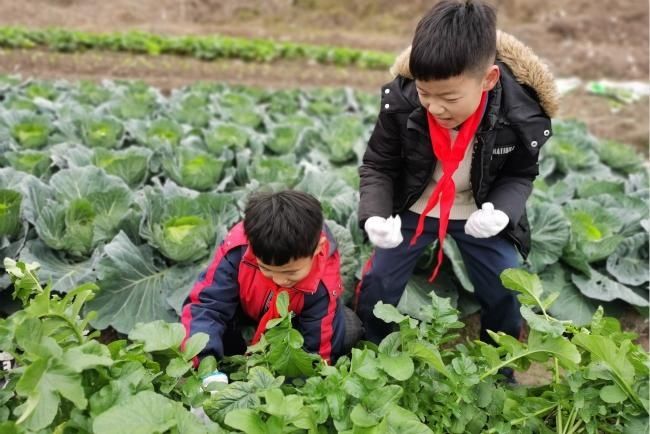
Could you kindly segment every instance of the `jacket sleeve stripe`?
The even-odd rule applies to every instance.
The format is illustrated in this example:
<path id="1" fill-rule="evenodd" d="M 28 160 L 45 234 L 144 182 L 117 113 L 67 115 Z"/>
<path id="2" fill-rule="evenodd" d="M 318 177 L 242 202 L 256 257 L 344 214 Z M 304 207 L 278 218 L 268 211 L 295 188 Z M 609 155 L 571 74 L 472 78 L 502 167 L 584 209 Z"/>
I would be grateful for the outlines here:
<path id="1" fill-rule="evenodd" d="M 213 282 L 214 275 L 224 255 L 223 249 L 220 247 L 217 251 L 214 259 L 209 266 L 203 279 L 196 282 L 191 291 L 188 298 L 189 302 L 187 302 L 183 308 L 181 319 L 181 321 L 186 331 L 186 336 L 182 344 L 181 348 L 184 349 L 186 340 L 190 337 L 191 330 L 192 316 L 191 308 L 193 304 L 198 303 L 201 292 Z"/>

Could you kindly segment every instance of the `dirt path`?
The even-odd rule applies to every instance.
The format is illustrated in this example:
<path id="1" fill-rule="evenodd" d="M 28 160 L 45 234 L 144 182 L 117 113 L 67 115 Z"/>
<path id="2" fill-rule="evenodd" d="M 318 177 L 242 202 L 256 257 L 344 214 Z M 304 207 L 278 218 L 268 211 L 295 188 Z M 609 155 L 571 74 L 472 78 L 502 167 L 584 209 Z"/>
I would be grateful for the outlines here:
<path id="1" fill-rule="evenodd" d="M 209 34 L 216 33 L 244 36 L 271 37 L 275 39 L 344 45 L 353 47 L 397 51 L 409 44 L 416 22 L 435 3 L 431 0 L 411 0 L 407 2 L 396 2 L 392 0 L 357 0 L 353 2 L 342 0 L 138 0 L 34 0 L 26 1 L 0 0 L 0 24 L 18 24 L 36 27 L 55 26 L 96 31 L 137 29 L 170 34 Z M 514 34 L 548 61 L 557 76 L 575 75 L 585 78 L 648 79 L 649 2 L 634 0 L 549 0 L 492 0 L 498 11 L 499 27 Z"/>

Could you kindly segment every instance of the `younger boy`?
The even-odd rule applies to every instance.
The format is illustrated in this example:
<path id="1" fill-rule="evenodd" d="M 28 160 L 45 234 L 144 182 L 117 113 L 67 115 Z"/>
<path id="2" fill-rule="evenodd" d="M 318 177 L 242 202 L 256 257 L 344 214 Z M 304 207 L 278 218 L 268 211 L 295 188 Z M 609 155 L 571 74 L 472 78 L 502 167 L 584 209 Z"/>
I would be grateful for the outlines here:
<path id="1" fill-rule="evenodd" d="M 210 355 L 220 358 L 226 355 L 243 354 L 247 347 L 240 330 L 241 322 L 253 321 L 257 327 L 252 342 L 257 342 L 265 330 L 268 321 L 279 316 L 276 309 L 276 296 L 286 290 L 290 298 L 290 310 L 295 313 L 294 326 L 303 334 L 305 350 L 319 354 L 327 361 L 333 360 L 350 349 L 361 333 L 360 322 L 352 311 L 344 307 L 340 297 L 342 292 L 339 255 L 336 243 L 324 222 L 320 203 L 313 196 L 297 191 L 256 194 L 249 201 L 245 210 L 244 220 L 232 228 L 219 246 L 211 263 L 198 279 L 185 302 L 181 319 L 188 337 L 200 331 L 209 334 L 209 342 L 198 358 Z"/>
<path id="2" fill-rule="evenodd" d="M 411 48 L 400 56 L 391 70 L 396 78 L 382 88 L 380 113 L 360 168 L 360 194 L 359 219 L 370 240 L 377 248 L 368 264 L 358 289 L 358 313 L 365 326 L 367 340 L 378 342 L 391 331 L 391 326 L 374 317 L 372 308 L 379 301 L 396 305 L 422 251 L 435 240 L 439 240 L 438 262 L 431 279 L 436 275 L 442 260 L 442 244 L 447 233 L 455 239 L 481 306 L 481 339 L 490 342 L 487 330 L 500 331 L 518 337 L 522 321 L 516 296 L 502 286 L 499 276 L 504 269 L 518 266 L 516 247 L 525 258 L 530 248 L 530 234 L 525 209 L 538 169 L 539 149 L 551 135 L 551 117 L 558 107 L 552 76 L 530 50 L 512 37 L 496 31 L 496 14 L 490 6 L 478 0 L 444 0 L 434 6 L 418 24 Z"/>

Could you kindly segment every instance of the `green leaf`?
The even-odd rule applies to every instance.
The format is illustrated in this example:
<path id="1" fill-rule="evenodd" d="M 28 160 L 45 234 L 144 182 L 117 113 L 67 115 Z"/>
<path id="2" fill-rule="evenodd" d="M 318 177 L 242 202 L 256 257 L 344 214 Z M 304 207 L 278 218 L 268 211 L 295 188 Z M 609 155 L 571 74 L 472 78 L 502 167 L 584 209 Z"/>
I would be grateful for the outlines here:
<path id="1" fill-rule="evenodd" d="M 259 390 L 263 390 L 277 388 L 281 387 L 284 381 L 284 377 L 279 377 L 277 378 L 272 375 L 270 371 L 261 366 L 258 366 L 251 368 L 248 374 L 248 380 L 250 384 L 254 386 Z"/>
<path id="2" fill-rule="evenodd" d="M 273 126 L 269 131 L 270 136 L 265 145 L 271 153 L 278 155 L 283 155 L 288 154 L 294 150 L 299 144 L 302 138 L 301 127 L 297 125 L 289 124 L 279 124 Z"/>
<path id="3" fill-rule="evenodd" d="M 81 373 L 86 370 L 99 366 L 110 366 L 114 363 L 110 352 L 106 346 L 96 341 L 88 341 L 78 346 L 69 348 L 63 355 L 63 364 L 74 371 L 74 372 Z"/>
<path id="4" fill-rule="evenodd" d="M 527 344 L 518 342 L 514 337 L 500 333 L 488 332 L 495 342 L 507 350 L 508 354 L 505 359 L 505 363 L 498 360 L 490 360 L 497 363 L 497 367 L 495 367 L 488 373 L 495 373 L 496 369 L 512 363 L 523 361 L 528 361 L 545 362 L 551 357 L 556 357 L 561 365 L 569 369 L 575 369 L 577 364 L 580 363 L 581 357 L 580 353 L 574 344 L 564 337 L 552 337 L 533 329 L 530 332 Z M 488 375 L 484 374 L 481 378 L 482 379 Z"/>
<path id="5" fill-rule="evenodd" d="M 588 335 L 584 333 L 580 333 L 574 336 L 572 342 L 590 352 L 592 363 L 600 361 L 611 375 L 616 385 L 636 404 L 640 407 L 643 407 L 641 401 L 633 389 L 633 384 L 635 376 L 634 367 L 628 358 L 627 354 L 630 349 L 629 341 L 624 342 L 619 346 L 609 338 L 605 336 L 593 335 Z M 648 411 L 647 407 L 644 407 L 646 412 Z"/>
<path id="6" fill-rule="evenodd" d="M 617 233 L 622 227 L 623 223 L 594 200 L 582 200 L 574 200 L 569 202 L 566 212 L 571 224 L 571 232 L 575 239 L 578 247 L 586 256 L 589 262 L 595 262 L 606 258 L 613 253 L 622 239 Z"/>
<path id="7" fill-rule="evenodd" d="M 142 391 L 97 416 L 94 420 L 92 426 L 93 432 L 97 434 L 121 434 L 127 432 L 131 434 L 148 434 L 156 432 L 163 433 L 178 427 L 178 432 L 190 434 L 207 434 L 207 429 L 179 403 L 175 402 L 170 399 L 151 391 Z"/>
<path id="8" fill-rule="evenodd" d="M 177 320 L 176 314 L 172 312 L 166 300 L 167 294 L 181 286 L 185 286 L 194 275 L 188 276 L 186 268 L 179 266 L 164 268 L 155 265 L 153 252 L 146 246 L 135 246 L 122 231 L 121 232 L 104 248 L 106 255 L 98 264 L 98 271 L 100 291 L 94 299 L 87 305 L 87 309 L 97 311 L 98 316 L 90 322 L 98 329 L 104 329 L 110 325 L 120 332 L 127 333 L 133 328 L 136 322 L 149 322 L 157 320 L 172 322 Z"/>
<path id="9" fill-rule="evenodd" d="M 245 148 L 247 143 L 250 132 L 248 129 L 238 125 L 225 123 L 220 123 L 212 129 L 204 132 L 204 138 L 207 149 L 214 155 L 218 156 L 222 155 L 224 150 L 229 149 L 240 150 Z"/>
<path id="10" fill-rule="evenodd" d="M 650 421 L 646 415 L 643 416 L 628 418 L 628 420 L 625 424 L 623 434 L 630 434 L 645 433 L 649 431 L 650 425 Z"/>
<path id="11" fill-rule="evenodd" d="M 432 430 L 420 421 L 418 417 L 413 413 L 403 408 L 396 405 L 394 405 L 388 410 L 387 414 L 381 423 L 377 427 L 379 432 L 386 434 L 433 434 Z"/>
<path id="12" fill-rule="evenodd" d="M 458 279 L 464 289 L 472 293 L 474 292 L 474 288 L 461 255 L 460 251 L 455 240 L 451 237 L 450 237 L 444 241 L 443 248 L 444 253 L 449 259 L 455 275 Z"/>
<path id="13" fill-rule="evenodd" d="M 57 250 L 64 250 L 76 257 L 86 257 L 102 242 L 109 241 L 118 231 L 124 219 L 130 216 L 130 211 L 134 203 L 134 196 L 126 184 L 119 178 L 105 174 L 101 169 L 91 166 L 62 170 L 51 177 L 50 184 L 56 196 L 56 201 L 42 208 L 35 223 L 36 230 L 42 240 L 50 247 Z"/>
<path id="14" fill-rule="evenodd" d="M 500 277 L 503 284 L 506 288 L 520 292 L 522 294 L 519 298 L 522 303 L 532 305 L 542 306 L 541 298 L 543 293 L 543 288 L 540 280 L 538 276 L 534 274 L 531 274 L 521 269 L 507 269 L 502 272 Z"/>
<path id="15" fill-rule="evenodd" d="M 288 188 L 293 187 L 299 180 L 302 173 L 302 169 L 297 163 L 293 154 L 281 157 L 271 157 L 263 156 L 255 159 L 246 167 L 248 178 L 252 180 L 256 180 L 263 185 L 273 183 L 279 183 Z"/>
<path id="16" fill-rule="evenodd" d="M 249 409 L 237 409 L 229 412 L 225 417 L 225 423 L 231 427 L 245 433 L 254 434 L 265 434 L 270 432 L 267 429 L 266 425 L 257 412 L 257 411 Z"/>
<path id="17" fill-rule="evenodd" d="M 53 128 L 49 119 L 44 116 L 29 115 L 16 122 L 11 128 L 11 134 L 18 144 L 24 148 L 35 149 L 43 148 L 48 142 L 48 140 Z"/>
<path id="18" fill-rule="evenodd" d="M 547 265 L 552 264 L 558 261 L 569 238 L 569 221 L 565 216 L 560 206 L 550 203 L 543 203 L 534 200 L 529 203 L 527 209 L 531 227 L 531 235 L 532 241 L 530 254 L 528 258 L 532 272 L 538 272 L 544 269 Z"/>
<path id="19" fill-rule="evenodd" d="M 16 386 L 16 392 L 19 396 L 27 397 L 27 401 L 20 408 L 22 412 L 17 423 L 24 423 L 26 428 L 37 431 L 50 425 L 57 414 L 61 396 L 70 401 L 79 409 L 86 409 L 87 403 L 81 381 L 81 376 L 73 372 L 55 361 L 51 363 L 44 359 L 38 359 L 26 368 Z"/>
<path id="20" fill-rule="evenodd" d="M 650 278 L 649 274 L 648 255 L 648 233 L 639 233 L 623 240 L 616 250 L 607 260 L 607 271 L 621 283 L 627 285 L 638 286 L 647 282 Z"/>
<path id="21" fill-rule="evenodd" d="M 408 317 L 399 313 L 399 312 L 395 306 L 388 304 L 386 304 L 380 301 L 375 306 L 373 310 L 373 314 L 378 318 L 388 323 L 395 323 L 399 324 L 403 321 L 408 319 Z"/>
<path id="22" fill-rule="evenodd" d="M 380 353 L 378 358 L 380 367 L 389 375 L 399 381 L 406 381 L 414 374 L 414 367 L 413 360 L 407 354 L 389 355 Z"/>
<path id="23" fill-rule="evenodd" d="M 288 316 L 289 312 L 289 296 L 287 291 L 281 291 L 277 296 L 276 304 L 277 310 L 280 316 L 284 317 Z"/>
<path id="24" fill-rule="evenodd" d="M 22 195 L 16 191 L 5 189 L 0 189 L 0 237 L 13 237 L 18 234 L 21 226 L 20 213 L 22 199 Z"/>
<path id="25" fill-rule="evenodd" d="M 166 155 L 162 162 L 163 169 L 166 175 L 180 185 L 199 191 L 207 191 L 216 188 L 218 183 L 222 176 L 225 163 L 225 160 L 213 156 L 205 152 L 189 148 L 183 148 L 170 155 Z"/>
<path id="26" fill-rule="evenodd" d="M 200 353 L 209 341 L 209 335 L 205 333 L 200 332 L 194 334 L 187 339 L 184 344 L 183 356 L 185 360 L 190 360 Z"/>
<path id="27" fill-rule="evenodd" d="M 253 384 L 241 382 L 230 383 L 225 389 L 220 390 L 216 397 L 208 401 L 204 404 L 204 408 L 207 414 L 214 420 L 218 420 L 222 421 L 229 414 L 238 409 L 257 409 L 261 404 L 260 400 L 257 394 L 257 388 Z"/>
<path id="28" fill-rule="evenodd" d="M 381 417 L 387 414 L 389 408 L 391 408 L 393 404 L 398 402 L 404 391 L 399 385 L 386 385 L 376 390 L 362 398 L 362 403 L 366 409 L 377 417 Z"/>
<path id="29" fill-rule="evenodd" d="M 359 144 L 363 142 L 364 127 L 359 117 L 349 114 L 336 116 L 332 118 L 323 126 L 322 139 L 327 148 L 327 153 L 331 162 L 335 164 L 341 164 L 356 160 L 356 153 L 355 151 Z"/>
<path id="30" fill-rule="evenodd" d="M 144 351 L 148 352 L 161 351 L 172 349 L 179 349 L 182 342 L 185 337 L 185 328 L 179 323 L 171 323 L 160 320 L 144 323 L 137 323 L 129 333 L 128 337 L 132 340 L 144 343 Z"/>
<path id="31" fill-rule="evenodd" d="M 27 242 L 25 246 L 20 253 L 20 260 L 29 263 L 36 262 L 40 264 L 38 276 L 44 282 L 49 282 L 52 287 L 52 291 L 66 293 L 71 290 L 86 282 L 94 282 L 97 278 L 97 273 L 96 268 L 104 253 L 100 249 L 94 250 L 90 259 L 77 262 L 71 260 L 49 248 L 45 244 L 39 240 L 32 240 Z"/>
<path id="32" fill-rule="evenodd" d="M 338 178 L 335 174 L 321 171 L 322 170 L 312 167 L 308 167 L 301 181 L 296 185 L 295 189 L 308 193 L 312 195 L 321 202 L 324 214 L 326 218 L 334 220 L 343 225 L 355 209 L 358 202 L 358 192 L 349 187 L 343 180 Z"/>
<path id="33" fill-rule="evenodd" d="M 558 123 L 554 123 L 554 135 L 546 144 L 544 148 L 545 155 L 555 159 L 559 170 L 564 173 L 568 173 L 574 170 L 586 169 L 597 165 L 599 161 L 598 155 L 594 151 L 595 139 L 587 133 L 586 127 L 582 124 L 568 122 Z"/>
<path id="34" fill-rule="evenodd" d="M 153 152 L 146 148 L 135 146 L 131 146 L 127 149 L 116 151 L 111 151 L 100 148 L 95 150 L 92 159 L 93 163 L 104 170 L 109 174 L 114 175 L 120 178 L 132 188 L 136 188 L 147 180 L 149 173 L 149 167 Z"/>
<path id="35" fill-rule="evenodd" d="M 627 396 L 624 391 L 619 388 L 618 386 L 614 385 L 609 385 L 603 387 L 600 391 L 600 398 L 607 403 L 611 404 L 615 404 L 620 403 L 626 400 Z"/>
<path id="36" fill-rule="evenodd" d="M 540 275 L 545 290 L 558 292 L 559 296 L 555 302 L 547 309 L 555 318 L 562 320 L 570 320 L 576 325 L 581 326 L 589 324 L 599 304 L 582 294 L 570 279 L 568 271 L 564 269 L 561 264 L 557 263 L 546 268 Z"/>
<path id="37" fill-rule="evenodd" d="M 520 311 L 523 317 L 526 321 L 531 329 L 534 329 L 540 332 L 549 334 L 550 336 L 559 337 L 564 333 L 565 329 L 563 324 L 550 318 L 545 318 L 544 316 L 535 314 L 528 306 L 521 306 Z"/>
<path id="38" fill-rule="evenodd" d="M 97 147 L 102 148 L 116 148 L 121 146 L 124 130 L 122 123 L 116 118 L 109 116 L 102 117 L 98 116 L 89 116 L 81 121 L 81 134 L 85 143 L 83 144 L 93 148 Z"/>
<path id="39" fill-rule="evenodd" d="M 606 164 L 614 169 L 627 173 L 631 173 L 637 171 L 642 165 L 644 160 L 642 156 L 637 153 L 632 146 L 609 140 L 603 140 L 597 143 L 596 149 L 602 161 Z"/>
<path id="40" fill-rule="evenodd" d="M 590 278 L 581 275 L 573 274 L 571 278 L 573 282 L 583 294 L 590 298 L 605 301 L 611 301 L 616 299 L 620 299 L 636 306 L 647 307 L 649 304 L 647 297 L 643 297 L 626 286 L 619 283 L 600 273 L 593 269 Z"/>
<path id="41" fill-rule="evenodd" d="M 354 348 L 353 347 L 351 360 L 350 373 L 354 373 L 363 378 L 370 380 L 376 380 L 380 375 L 379 366 L 374 352 L 367 349 L 361 350 Z"/>
<path id="42" fill-rule="evenodd" d="M 188 362 L 181 358 L 173 358 L 169 363 L 166 368 L 166 372 L 168 376 L 175 378 L 181 377 L 192 367 L 192 363 Z"/>
<path id="43" fill-rule="evenodd" d="M 449 378 L 450 374 L 439 352 L 438 348 L 429 342 L 421 341 L 416 341 L 409 343 L 408 352 L 411 356 L 422 361 L 423 361 L 436 370 Z"/>
<path id="44" fill-rule="evenodd" d="M 379 421 L 378 417 L 368 412 L 368 410 L 361 404 L 357 404 L 352 410 L 350 414 L 350 419 L 355 426 L 364 427 L 371 427 L 376 425 Z"/>
<path id="45" fill-rule="evenodd" d="M 266 331 L 264 335 L 265 339 L 271 344 L 267 354 L 268 359 L 275 371 L 289 377 L 308 376 L 315 375 L 314 364 L 321 358 L 317 355 L 308 353 L 302 349 L 304 340 L 298 331 L 291 328 L 287 329 L 276 327 Z M 286 321 L 289 321 L 288 316 Z"/>
<path id="46" fill-rule="evenodd" d="M 167 257 L 177 262 L 190 263 L 208 256 L 213 250 L 217 237 L 222 239 L 230 228 L 240 217 L 239 212 L 231 196 L 227 194 L 205 193 L 198 194 L 193 191 L 166 184 L 164 188 L 146 189 L 144 193 L 146 197 L 144 219 L 140 228 L 140 235 Z"/>

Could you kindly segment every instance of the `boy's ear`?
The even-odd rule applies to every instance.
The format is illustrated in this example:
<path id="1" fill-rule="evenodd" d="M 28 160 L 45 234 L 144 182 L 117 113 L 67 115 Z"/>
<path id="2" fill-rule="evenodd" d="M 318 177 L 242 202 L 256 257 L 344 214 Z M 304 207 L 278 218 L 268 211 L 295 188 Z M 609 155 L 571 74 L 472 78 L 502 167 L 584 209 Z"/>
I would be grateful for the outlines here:
<path id="1" fill-rule="evenodd" d="M 321 236 L 315 250 L 314 255 L 315 256 L 319 254 L 323 251 L 327 239 L 325 236 Z"/>
<path id="2" fill-rule="evenodd" d="M 486 72 L 483 79 L 482 83 L 482 87 L 484 91 L 489 91 L 493 89 L 496 85 L 500 77 L 500 70 L 498 65 L 494 64 L 489 67 Z"/>

